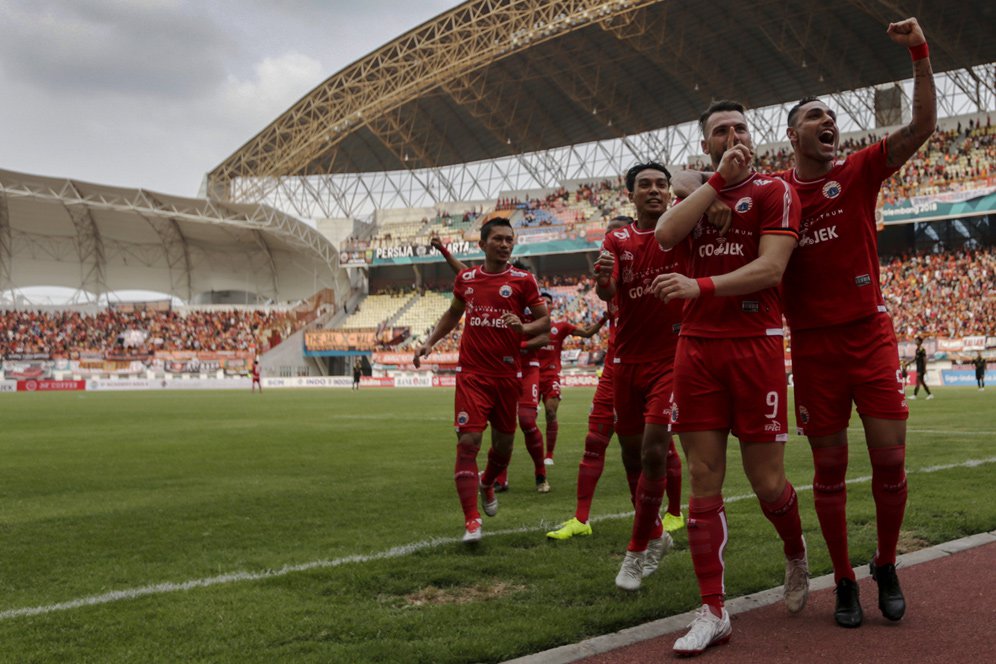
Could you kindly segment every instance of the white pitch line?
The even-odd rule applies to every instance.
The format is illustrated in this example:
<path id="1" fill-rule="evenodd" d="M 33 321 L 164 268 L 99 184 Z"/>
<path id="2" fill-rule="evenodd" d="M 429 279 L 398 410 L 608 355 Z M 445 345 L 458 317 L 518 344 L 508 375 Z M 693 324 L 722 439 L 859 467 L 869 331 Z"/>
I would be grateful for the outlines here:
<path id="1" fill-rule="evenodd" d="M 352 563 L 362 563 L 404 557 L 420 551 L 460 542 L 460 537 L 443 537 L 430 539 L 395 547 L 372 554 L 357 554 L 334 559 L 319 560 L 295 565 L 287 565 L 278 569 L 255 572 L 236 572 L 210 577 L 179 582 L 168 582 L 109 592 L 59 603 L 0 611 L 0 620 L 34 616 L 133 599 L 141 597 L 242 582 L 263 580 L 315 569 L 333 568 Z M 996 462 L 996 456 L 906 471 L 910 474 L 933 473 L 958 468 L 972 468 Z M 485 532 L 484 536 L 493 537 L 544 531 L 549 527 L 541 524 L 540 528 L 524 527 Z M 632 517 L 633 511 L 593 517 L 590 521 L 597 522 Z M 726 504 L 755 498 L 754 493 L 725 497 Z M 867 483 L 872 479 L 869 475 L 847 480 L 847 484 Z M 812 485 L 795 486 L 797 491 L 807 491 L 812 489 Z"/>

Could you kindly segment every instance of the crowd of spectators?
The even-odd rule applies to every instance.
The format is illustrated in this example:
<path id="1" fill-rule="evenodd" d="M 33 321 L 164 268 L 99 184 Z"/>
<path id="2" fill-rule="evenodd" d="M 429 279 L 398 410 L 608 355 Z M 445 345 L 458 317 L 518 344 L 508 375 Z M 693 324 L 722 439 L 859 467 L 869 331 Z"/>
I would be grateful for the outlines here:
<path id="1" fill-rule="evenodd" d="M 300 325 L 295 313 L 257 310 L 197 311 L 139 311 L 129 312 L 107 309 L 95 314 L 88 314 L 75 311 L 0 310 L 0 356 L 14 355 L 45 355 L 55 358 L 71 358 L 81 353 L 99 353 L 130 357 L 143 357 L 158 351 L 264 351 L 295 331 Z"/>
<path id="2" fill-rule="evenodd" d="M 883 293 L 894 322 L 897 334 L 902 339 L 912 339 L 917 336 L 957 338 L 967 336 L 996 335 L 996 252 L 991 247 L 987 248 L 920 254 L 896 257 L 881 268 Z"/>

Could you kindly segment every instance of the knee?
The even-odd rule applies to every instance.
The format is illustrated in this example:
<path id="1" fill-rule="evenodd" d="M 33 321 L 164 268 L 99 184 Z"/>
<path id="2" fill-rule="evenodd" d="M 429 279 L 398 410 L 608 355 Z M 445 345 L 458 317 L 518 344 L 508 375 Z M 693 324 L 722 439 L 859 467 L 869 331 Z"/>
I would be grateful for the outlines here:
<path id="1" fill-rule="evenodd" d="M 763 502 L 773 502 L 779 499 L 785 489 L 786 480 L 783 475 L 773 473 L 769 473 L 756 477 L 750 477 L 752 488 L 756 496 Z"/>
<path id="2" fill-rule="evenodd" d="M 702 460 L 689 461 L 687 465 L 689 477 L 693 492 L 697 495 L 712 495 L 721 491 L 723 477 L 725 469 L 717 464 L 712 464 Z"/>

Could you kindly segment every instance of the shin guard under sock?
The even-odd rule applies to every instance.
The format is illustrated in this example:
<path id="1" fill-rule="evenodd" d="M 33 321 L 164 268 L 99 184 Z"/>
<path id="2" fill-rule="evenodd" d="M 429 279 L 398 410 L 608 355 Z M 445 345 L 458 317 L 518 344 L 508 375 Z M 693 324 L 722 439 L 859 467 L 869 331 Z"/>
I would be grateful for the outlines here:
<path id="1" fill-rule="evenodd" d="M 546 424 L 546 451 L 545 456 L 548 458 L 553 458 L 554 450 L 556 446 L 559 429 L 559 423 L 557 419 L 547 419 Z"/>
<path id="2" fill-rule="evenodd" d="M 690 500 L 687 524 L 689 547 L 703 603 L 716 610 L 721 614 L 725 595 L 724 576 L 725 566 L 723 555 L 728 537 L 726 517 L 722 495 L 699 498 L 692 496 Z"/>
<path id="3" fill-rule="evenodd" d="M 905 470 L 905 445 L 898 445 L 890 447 L 869 449 L 872 468 L 872 492 L 876 507 L 878 550 L 875 557 L 876 564 L 882 565 L 894 564 L 898 539 L 905 512 L 908 492 Z"/>
<path id="4" fill-rule="evenodd" d="M 587 523 L 590 516 L 590 508 L 598 481 L 604 469 L 606 451 L 609 444 L 609 438 L 593 431 L 589 430 L 585 440 L 584 454 L 579 465 L 577 487 L 577 498 L 575 518 L 583 523 Z"/>
<path id="5" fill-rule="evenodd" d="M 476 460 L 479 449 L 469 444 L 458 443 L 454 476 L 458 496 L 465 516 L 465 521 L 480 517 L 477 500 L 478 496 L 478 468 Z"/>
<path id="6" fill-rule="evenodd" d="M 631 539 L 627 548 L 628 551 L 646 551 L 650 539 L 655 535 L 660 538 L 661 525 L 660 520 L 660 509 L 665 491 L 666 476 L 655 480 L 648 479 L 645 475 L 641 475 L 639 479 L 636 493 L 637 497 Z"/>
<path id="7" fill-rule="evenodd" d="M 834 571 L 835 583 L 844 578 L 856 580 L 849 558 L 847 534 L 846 511 L 847 492 L 845 479 L 848 462 L 848 447 L 844 445 L 835 447 L 813 448 L 814 470 L 813 490 L 815 507 L 824 540 L 826 543 Z"/>
<path id="8" fill-rule="evenodd" d="M 545 476 L 545 469 L 543 457 L 544 452 L 543 447 L 543 437 L 537 426 L 536 419 L 537 415 L 536 408 L 527 406 L 520 406 L 518 411 L 520 428 L 522 429 L 524 435 L 526 448 L 534 464 L 534 473 L 538 476 Z"/>
<path id="9" fill-rule="evenodd" d="M 786 481 L 786 485 L 781 494 L 775 501 L 770 502 L 760 501 L 762 511 L 768 520 L 772 523 L 783 542 L 783 550 L 786 558 L 794 560 L 802 558 L 805 554 L 805 545 L 803 541 L 797 494 L 790 482 Z"/>

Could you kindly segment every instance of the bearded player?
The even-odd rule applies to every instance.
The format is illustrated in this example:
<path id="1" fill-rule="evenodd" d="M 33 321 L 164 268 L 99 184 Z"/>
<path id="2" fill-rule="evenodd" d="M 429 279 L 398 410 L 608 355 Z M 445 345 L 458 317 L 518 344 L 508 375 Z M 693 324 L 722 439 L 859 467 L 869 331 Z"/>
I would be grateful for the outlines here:
<path id="1" fill-rule="evenodd" d="M 795 168 L 780 174 L 798 193 L 803 207 L 801 239 L 785 273 L 784 292 L 787 320 L 791 328 L 796 416 L 798 431 L 808 437 L 814 460 L 814 501 L 821 528 L 833 564 L 836 587 L 835 621 L 842 627 L 859 627 L 863 619 L 858 587 L 848 553 L 846 513 L 847 428 L 853 402 L 862 421 L 872 468 L 872 493 L 876 507 L 877 550 L 869 566 L 878 587 L 878 605 L 884 617 L 897 622 L 907 609 L 895 569 L 896 550 L 907 499 L 905 449 L 908 412 L 895 332 L 881 292 L 874 211 L 882 182 L 899 170 L 931 135 L 936 125 L 936 95 L 926 39 L 915 17 L 888 25 L 887 36 L 910 51 L 914 76 L 911 122 L 875 144 L 845 157 L 838 156 L 839 133 L 834 112 L 818 98 L 803 99 L 789 111 L 787 133 L 794 152 Z"/>
<path id="2" fill-rule="evenodd" d="M 729 535 L 722 492 L 726 472 L 727 440 L 730 433 L 739 439 L 743 467 L 765 515 L 780 537 L 785 560 L 784 600 L 791 613 L 802 610 L 808 595 L 808 564 L 796 493 L 784 472 L 784 445 L 788 438 L 781 299 L 778 285 L 797 241 L 800 213 L 798 197 L 785 182 L 754 173 L 751 138 L 742 104 L 730 100 L 713 103 L 700 118 L 704 149 L 717 171 L 697 190 L 663 214 L 657 224 L 656 238 L 665 249 L 684 245 L 691 251 L 687 272 L 662 275 L 654 280 L 653 291 L 665 301 L 687 300 L 675 362 L 671 430 L 679 434 L 692 481 L 688 523 L 689 546 L 703 604 L 686 635 L 675 641 L 674 652 L 689 656 L 729 640 L 732 629 L 725 602 L 725 563 L 722 555 Z M 709 222 L 706 213 L 718 199 L 733 210 L 731 225 L 724 235 Z"/>

